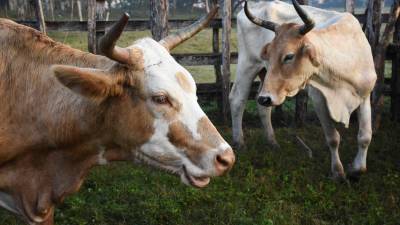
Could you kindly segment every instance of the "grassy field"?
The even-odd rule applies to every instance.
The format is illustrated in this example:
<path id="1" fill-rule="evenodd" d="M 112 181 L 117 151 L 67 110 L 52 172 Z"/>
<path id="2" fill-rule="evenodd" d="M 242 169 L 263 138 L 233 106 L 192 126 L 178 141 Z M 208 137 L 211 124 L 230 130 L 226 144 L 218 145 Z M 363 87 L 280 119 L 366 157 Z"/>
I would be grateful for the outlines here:
<path id="1" fill-rule="evenodd" d="M 277 138 L 281 146 L 281 150 L 272 150 L 266 144 L 257 115 L 254 101 L 250 101 L 247 106 L 244 122 L 247 150 L 237 152 L 237 162 L 233 169 L 227 176 L 214 179 L 207 188 L 200 190 L 187 187 L 180 183 L 179 178 L 144 166 L 127 163 L 118 163 L 103 167 L 94 168 L 79 193 L 70 197 L 56 210 L 56 224 L 61 225 L 156 225 L 160 224 L 167 225 L 183 224 L 188 225 L 265 225 L 280 224 L 284 225 L 305 224 L 323 225 L 328 224 L 377 224 L 396 225 L 400 223 L 400 125 L 384 119 L 381 130 L 375 134 L 368 155 L 368 173 L 357 183 L 346 184 L 333 182 L 330 178 L 330 158 L 319 123 L 312 118 L 304 128 L 288 128 L 276 123 Z M 340 129 L 342 140 L 340 151 L 342 160 L 345 166 L 352 161 L 357 149 L 357 124 L 352 124 L 350 129 Z M 178 48 L 176 52 L 210 51 L 212 47 L 208 45 L 209 31 L 204 31 L 194 40 Z M 215 102 L 202 102 L 203 109 L 218 126 L 220 131 L 227 140 L 231 142 L 231 128 L 220 124 Z M 55 38 L 82 49 L 86 48 L 86 35 L 77 33 L 70 33 L 66 38 L 64 34 L 50 34 Z M 18 219 L 4 210 L 0 209 L 0 225 L 22 225 Z M 308 158 L 304 150 L 293 137 L 293 132 L 300 136 L 313 150 L 313 159 Z M 204 72 L 204 69 L 194 70 L 190 69 L 198 81 L 208 81 L 212 79 L 212 70 Z M 144 32 L 139 34 L 129 33 L 122 38 L 120 45 L 125 46 L 139 36 L 148 35 Z M 289 117 L 293 114 L 291 110 L 292 106 L 290 102 L 283 107 Z M 197 75 L 202 71 L 205 75 Z"/>

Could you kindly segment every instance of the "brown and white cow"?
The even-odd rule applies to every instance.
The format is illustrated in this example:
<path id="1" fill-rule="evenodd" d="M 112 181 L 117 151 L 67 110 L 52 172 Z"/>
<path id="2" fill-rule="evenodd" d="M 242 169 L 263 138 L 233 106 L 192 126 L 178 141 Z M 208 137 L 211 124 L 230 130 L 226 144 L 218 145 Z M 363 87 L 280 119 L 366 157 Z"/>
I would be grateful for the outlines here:
<path id="1" fill-rule="evenodd" d="M 175 61 L 169 51 L 183 41 L 189 38 L 205 27 L 218 11 L 215 7 L 209 14 L 188 28 L 157 42 L 150 38 L 140 39 L 127 48 L 118 48 L 115 44 L 128 20 L 128 16 L 124 15 L 118 23 L 112 27 L 100 42 L 100 50 L 106 57 L 87 53 L 56 42 L 37 31 L 5 19 L 0 20 L 0 206 L 20 215 L 28 224 L 53 224 L 54 207 L 68 195 L 78 190 L 90 168 L 116 161 L 131 161 L 139 159 L 151 165 L 179 175 L 183 183 L 197 187 L 204 187 L 209 183 L 210 177 L 222 175 L 231 168 L 235 160 L 232 149 L 221 136 L 202 110 L 197 102 L 195 82 L 189 72 Z"/>
<path id="2" fill-rule="evenodd" d="M 370 143 L 372 134 L 371 129 L 371 116 L 370 95 L 376 80 L 376 74 L 370 46 L 357 19 L 349 13 L 339 13 L 324 22 L 317 24 L 312 20 L 296 1 L 292 0 L 294 7 L 304 24 L 286 23 L 279 25 L 274 22 L 264 20 L 254 16 L 249 10 L 246 2 L 244 11 L 249 20 L 255 24 L 275 32 L 275 36 L 271 43 L 266 44 L 261 52 L 261 58 L 269 62 L 269 67 L 258 99 L 258 103 L 265 106 L 270 106 L 282 104 L 287 96 L 293 96 L 301 89 L 307 86 L 316 111 L 322 125 L 331 154 L 331 167 L 334 177 L 345 178 L 345 173 L 339 157 L 338 149 L 340 142 L 340 136 L 335 127 L 335 122 L 344 124 L 348 128 L 351 113 L 357 109 L 359 122 L 358 145 L 358 152 L 350 169 L 350 175 L 358 175 L 366 171 L 366 160 L 368 147 Z"/>

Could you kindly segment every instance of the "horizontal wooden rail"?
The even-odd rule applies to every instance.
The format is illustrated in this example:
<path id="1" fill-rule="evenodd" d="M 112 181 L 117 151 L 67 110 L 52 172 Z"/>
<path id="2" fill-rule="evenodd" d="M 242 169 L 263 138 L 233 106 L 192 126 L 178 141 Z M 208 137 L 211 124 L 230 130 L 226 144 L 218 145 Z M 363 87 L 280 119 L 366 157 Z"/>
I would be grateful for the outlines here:
<path id="1" fill-rule="evenodd" d="M 212 65 L 220 65 L 222 64 L 221 53 L 191 53 L 189 54 L 172 54 L 172 55 L 177 61 L 179 63 L 183 65 L 190 66 Z M 231 53 L 231 63 L 233 64 L 237 64 L 238 53 L 234 52 L 235 53 Z"/>
<path id="2" fill-rule="evenodd" d="M 221 57 L 221 53 L 190 53 L 186 54 L 172 54 L 172 55 L 177 61 L 179 63 L 186 66 L 192 66 L 213 65 L 220 65 L 222 64 Z M 398 45 L 390 44 L 387 49 L 386 56 L 386 60 L 391 60 L 395 57 L 395 53 L 400 51 L 400 45 Z M 238 53 L 236 52 L 232 52 L 231 55 L 231 64 L 237 64 L 238 60 Z"/>
<path id="3" fill-rule="evenodd" d="M 48 31 L 87 31 L 87 21 L 46 21 L 46 27 Z M 149 20 L 142 20 L 130 20 L 126 26 L 125 31 L 135 31 L 150 30 Z M 169 28 L 174 29 L 178 29 L 190 25 L 197 20 L 194 20 L 170 19 L 169 22 Z M 97 21 L 96 26 L 98 31 L 104 31 L 106 28 L 111 26 L 115 21 Z M 215 19 L 210 23 L 209 27 L 214 28 L 222 28 L 222 24 L 221 19 Z M 26 25 L 32 27 L 37 28 L 37 21 L 17 21 L 18 23 Z M 362 23 L 365 21 L 365 15 L 361 14 L 358 14 L 354 16 Z M 382 19 L 383 23 L 387 23 L 390 14 L 382 14 Z M 232 19 L 232 26 L 236 26 L 236 19 Z"/>
<path id="4" fill-rule="evenodd" d="M 46 21 L 46 27 L 48 31 L 87 31 L 87 21 Z M 126 31 L 137 31 L 150 30 L 150 25 L 149 20 L 129 20 L 125 28 Z M 197 20 L 180 20 L 174 19 L 176 20 L 170 19 L 168 23 L 170 29 L 177 29 L 185 27 L 195 22 Z M 117 21 L 97 21 L 96 24 L 97 31 L 104 31 L 109 27 Z M 213 19 L 208 27 L 215 28 L 221 28 L 222 24 L 221 19 Z M 35 28 L 37 27 L 37 21 L 15 21 L 18 23 Z M 231 23 L 236 24 L 236 19 L 233 19 Z"/>
<path id="5" fill-rule="evenodd" d="M 197 85 L 196 83 L 197 89 L 197 96 L 198 96 L 200 100 L 214 100 L 222 95 L 222 89 L 221 89 L 219 84 L 213 83 L 198 83 Z M 258 92 L 259 87 L 260 85 L 260 81 L 256 81 L 252 83 L 249 99 L 255 99 L 255 97 Z M 391 89 L 388 83 L 386 86 L 385 84 L 384 95 L 386 96 L 390 96 L 391 94 Z M 231 88 L 233 84 L 234 83 L 231 83 Z"/>

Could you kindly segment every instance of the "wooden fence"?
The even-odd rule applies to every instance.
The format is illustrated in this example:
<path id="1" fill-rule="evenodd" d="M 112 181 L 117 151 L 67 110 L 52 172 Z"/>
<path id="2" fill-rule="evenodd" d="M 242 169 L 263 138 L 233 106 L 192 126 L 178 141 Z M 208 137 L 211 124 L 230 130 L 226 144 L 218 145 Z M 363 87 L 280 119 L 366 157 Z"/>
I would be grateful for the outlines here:
<path id="1" fill-rule="evenodd" d="M 213 32 L 212 44 L 214 52 L 207 53 L 173 54 L 173 57 L 181 64 L 187 66 L 213 65 L 215 69 L 216 79 L 216 83 L 202 83 L 197 85 L 199 98 L 204 99 L 222 99 L 222 96 L 228 96 L 229 93 L 223 93 L 231 90 L 228 88 L 222 88 L 222 76 L 223 72 L 221 66 L 223 63 L 223 55 L 219 48 L 219 31 L 223 26 L 223 19 L 213 19 L 209 26 Z M 395 44 L 389 45 L 386 56 L 386 60 L 392 60 L 392 77 L 385 79 L 385 95 L 391 97 L 391 106 L 392 118 L 400 121 L 400 68 L 398 68 L 400 64 L 400 49 L 399 38 L 395 38 Z M 71 21 L 45 21 L 47 31 L 88 31 L 88 26 L 87 22 Z M 141 31 L 150 29 L 150 24 L 148 20 L 130 20 L 125 29 L 127 31 Z M 192 24 L 196 20 L 168 20 L 168 26 L 172 29 L 178 29 Z M 96 21 L 96 34 L 104 33 L 105 30 L 112 25 L 115 21 Z M 37 28 L 37 21 L 18 21 L 18 23 Z M 250 98 L 254 98 L 259 82 L 253 82 Z M 230 54 L 230 64 L 236 64 L 238 53 L 234 52 Z M 354 15 L 362 24 L 365 20 L 365 15 Z M 388 14 L 382 14 L 382 22 L 387 23 L 389 16 Z M 399 37 L 399 24 L 397 26 L 395 37 Z M 231 19 L 232 26 L 236 26 L 236 19 Z"/>

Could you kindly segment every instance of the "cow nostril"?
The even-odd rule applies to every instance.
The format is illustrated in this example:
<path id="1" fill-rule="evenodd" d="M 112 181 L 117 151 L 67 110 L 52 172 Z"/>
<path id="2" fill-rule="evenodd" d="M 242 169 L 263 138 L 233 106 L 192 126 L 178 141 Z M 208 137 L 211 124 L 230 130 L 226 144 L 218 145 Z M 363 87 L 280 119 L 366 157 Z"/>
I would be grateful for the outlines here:
<path id="1" fill-rule="evenodd" d="M 235 157 L 232 150 L 230 149 L 228 149 L 223 152 L 215 156 L 215 166 L 217 174 L 217 175 L 221 175 L 230 170 L 232 167 L 235 161 Z"/>
<path id="2" fill-rule="evenodd" d="M 228 159 L 222 157 L 224 156 L 218 155 L 217 155 L 216 158 L 217 162 L 224 167 L 229 167 L 230 163 L 228 160 Z"/>
<path id="3" fill-rule="evenodd" d="M 267 96 L 262 96 L 258 97 L 258 100 L 257 100 L 259 104 L 267 107 L 272 105 L 272 101 L 271 97 Z"/>

